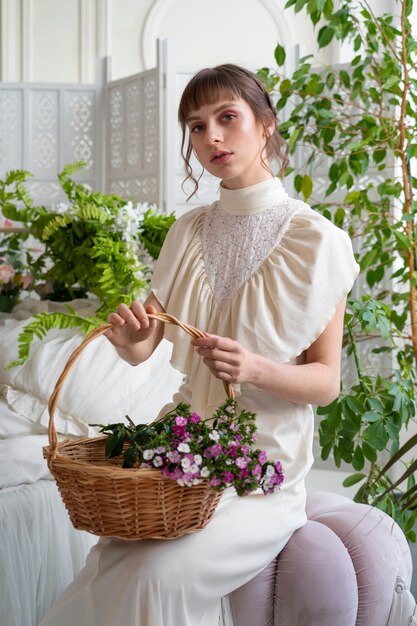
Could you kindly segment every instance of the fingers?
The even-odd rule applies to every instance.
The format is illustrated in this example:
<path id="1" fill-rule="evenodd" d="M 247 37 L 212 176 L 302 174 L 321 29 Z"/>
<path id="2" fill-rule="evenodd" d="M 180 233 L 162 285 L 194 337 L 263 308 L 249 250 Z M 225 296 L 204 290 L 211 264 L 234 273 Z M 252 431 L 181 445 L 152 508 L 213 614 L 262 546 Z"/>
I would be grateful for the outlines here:
<path id="1" fill-rule="evenodd" d="M 120 304 L 116 312 L 112 313 L 108 316 L 108 321 L 116 326 L 122 327 L 122 326 L 127 325 L 129 329 L 135 331 L 143 329 L 153 328 L 156 324 L 156 320 L 150 320 L 147 313 L 155 313 L 156 309 L 150 305 L 145 308 L 140 302 L 135 300 L 131 304 L 129 308 L 126 304 Z"/>
<path id="2" fill-rule="evenodd" d="M 239 348 L 239 344 L 235 341 L 226 337 L 222 337 L 206 333 L 206 336 L 201 338 L 193 338 L 191 341 L 192 345 L 199 348 L 216 348 L 228 352 L 237 351 Z"/>

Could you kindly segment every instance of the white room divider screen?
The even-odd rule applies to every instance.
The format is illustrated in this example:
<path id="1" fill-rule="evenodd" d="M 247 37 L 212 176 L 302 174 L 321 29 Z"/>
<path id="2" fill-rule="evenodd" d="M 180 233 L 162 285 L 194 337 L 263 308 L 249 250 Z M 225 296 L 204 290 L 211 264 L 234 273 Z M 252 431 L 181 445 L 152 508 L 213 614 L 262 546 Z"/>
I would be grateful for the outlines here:
<path id="1" fill-rule="evenodd" d="M 47 205 L 63 200 L 56 176 L 65 164 L 79 160 L 85 161 L 88 166 L 77 174 L 77 179 L 97 189 L 156 204 L 162 208 L 173 210 L 174 160 L 168 156 L 175 153 L 175 133 L 168 103 L 171 97 L 171 107 L 175 100 L 175 95 L 167 93 L 170 86 L 175 87 L 175 78 L 166 74 L 174 71 L 169 62 L 169 45 L 167 41 L 158 41 L 158 64 L 156 68 L 112 82 L 110 78 L 110 59 L 102 59 L 97 62 L 95 85 L 72 84 L 0 83 L 0 177 L 11 169 L 24 168 L 34 175 L 28 186 L 36 202 Z M 167 175 L 171 166 L 171 177 Z"/>
<path id="2" fill-rule="evenodd" d="M 30 83 L 0 83 L 0 176 L 12 169 L 25 168 L 34 174 L 34 178 L 29 184 L 31 192 L 38 202 L 49 204 L 62 199 L 56 175 L 66 163 L 78 160 L 86 160 L 87 166 L 78 178 L 89 185 L 100 185 L 100 170 L 98 156 L 100 152 L 100 138 L 97 132 L 98 109 L 100 105 L 97 87 L 93 85 L 42 84 Z"/>

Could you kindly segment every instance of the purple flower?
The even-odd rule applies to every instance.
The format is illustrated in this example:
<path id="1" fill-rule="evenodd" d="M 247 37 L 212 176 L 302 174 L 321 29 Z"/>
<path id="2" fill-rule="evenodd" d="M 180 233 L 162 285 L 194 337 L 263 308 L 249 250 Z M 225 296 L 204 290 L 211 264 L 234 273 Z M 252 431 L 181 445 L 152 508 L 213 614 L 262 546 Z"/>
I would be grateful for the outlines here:
<path id="1" fill-rule="evenodd" d="M 261 474 L 262 470 L 261 465 L 259 464 L 257 464 L 253 470 L 251 472 L 253 476 L 259 476 Z"/>
<path id="2" fill-rule="evenodd" d="M 198 423 L 200 421 L 200 417 L 197 413 L 193 412 L 192 411 L 191 417 L 189 419 L 190 422 L 194 423 Z"/>
<path id="3" fill-rule="evenodd" d="M 175 463 L 179 463 L 181 459 L 181 457 L 178 451 L 176 450 L 169 452 L 166 455 L 167 458 L 170 462 Z"/>
<path id="4" fill-rule="evenodd" d="M 220 454 L 221 454 L 222 450 L 222 446 L 218 443 L 217 443 L 212 446 L 206 449 L 204 453 L 204 455 L 208 458 L 214 458 Z"/>
<path id="5" fill-rule="evenodd" d="M 183 427 L 187 425 L 187 419 L 181 416 L 177 416 L 175 420 L 177 426 Z"/>
<path id="6" fill-rule="evenodd" d="M 217 486 L 221 485 L 221 482 L 223 482 L 219 479 L 214 477 L 210 480 L 210 484 L 213 486 Z"/>
<path id="7" fill-rule="evenodd" d="M 232 482 L 234 478 L 234 474 L 232 472 L 228 471 L 226 471 L 223 475 L 223 479 L 225 483 L 230 483 Z"/>

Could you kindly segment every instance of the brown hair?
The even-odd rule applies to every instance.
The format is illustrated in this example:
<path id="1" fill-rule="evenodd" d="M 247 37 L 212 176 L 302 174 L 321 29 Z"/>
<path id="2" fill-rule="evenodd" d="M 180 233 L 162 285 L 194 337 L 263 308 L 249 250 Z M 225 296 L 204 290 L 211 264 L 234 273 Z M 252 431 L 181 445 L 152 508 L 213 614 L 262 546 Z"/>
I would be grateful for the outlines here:
<path id="1" fill-rule="evenodd" d="M 185 148 L 187 127 L 186 122 L 190 112 L 208 104 L 214 104 L 221 98 L 235 100 L 242 97 L 249 105 L 255 116 L 262 124 L 266 132 L 273 121 L 277 121 L 276 111 L 269 94 L 260 80 L 256 75 L 242 67 L 232 64 L 224 64 L 211 68 L 207 68 L 200 71 L 186 85 L 179 104 L 178 117 L 182 132 L 181 154 L 185 164 L 186 175 L 183 184 L 190 178 L 194 183 L 195 188 L 188 200 L 197 192 L 199 179 L 195 179 L 190 162 L 192 151 L 192 146 L 190 137 Z M 288 164 L 288 147 L 286 142 L 280 135 L 275 124 L 275 128 L 272 134 L 267 133 L 266 150 L 266 159 L 276 158 L 280 166 L 280 175 L 282 179 Z M 268 163 L 262 158 L 263 166 L 272 173 Z"/>

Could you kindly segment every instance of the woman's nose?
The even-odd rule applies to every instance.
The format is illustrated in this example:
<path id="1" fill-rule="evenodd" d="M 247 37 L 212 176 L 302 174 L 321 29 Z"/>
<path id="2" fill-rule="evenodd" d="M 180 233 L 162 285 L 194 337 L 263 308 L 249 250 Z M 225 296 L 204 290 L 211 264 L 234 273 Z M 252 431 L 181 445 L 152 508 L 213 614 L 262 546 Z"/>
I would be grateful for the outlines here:
<path id="1" fill-rule="evenodd" d="M 217 126 L 212 126 L 214 127 L 207 127 L 207 131 L 206 138 L 208 145 L 211 146 L 219 145 L 222 141 L 222 134 L 220 130 Z"/>

